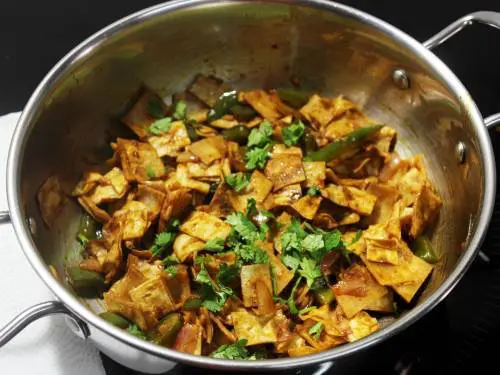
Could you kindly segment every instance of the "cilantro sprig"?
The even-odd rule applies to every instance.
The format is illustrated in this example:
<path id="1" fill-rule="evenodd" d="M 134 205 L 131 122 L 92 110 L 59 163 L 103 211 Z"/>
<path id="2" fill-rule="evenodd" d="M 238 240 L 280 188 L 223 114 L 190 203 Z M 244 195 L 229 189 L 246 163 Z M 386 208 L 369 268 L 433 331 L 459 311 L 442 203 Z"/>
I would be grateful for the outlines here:
<path id="1" fill-rule="evenodd" d="M 247 173 L 239 172 L 238 172 L 225 177 L 225 181 L 234 191 L 239 192 L 243 191 L 249 184 L 250 182 L 250 177 Z"/>
<path id="2" fill-rule="evenodd" d="M 297 144 L 303 135 L 305 131 L 305 125 L 299 120 L 295 120 L 297 121 L 292 122 L 289 126 L 282 129 L 282 135 L 284 144 L 288 146 L 293 146 Z"/>
<path id="3" fill-rule="evenodd" d="M 252 129 L 249 135 L 247 145 L 250 148 L 245 157 L 247 161 L 246 166 L 247 169 L 252 170 L 257 168 L 264 169 L 266 162 L 270 156 L 269 152 L 272 141 L 271 139 L 273 132 L 272 124 L 269 121 L 265 120 L 260 124 L 259 128 Z"/>
<path id="4" fill-rule="evenodd" d="M 258 355 L 258 353 L 251 353 L 248 349 L 244 348 L 247 343 L 247 339 L 242 339 L 233 344 L 228 344 L 220 346 L 217 350 L 210 355 L 213 358 L 220 359 L 243 360 L 253 360 L 260 359 L 261 356 Z"/>
<path id="5" fill-rule="evenodd" d="M 341 238 L 341 232 L 337 230 L 327 231 L 315 227 L 307 223 L 301 224 L 298 219 L 293 218 L 291 222 L 281 236 L 282 253 L 281 260 L 288 268 L 296 272 L 305 279 L 308 287 L 313 288 L 317 285 L 316 281 L 320 280 L 322 276 L 320 269 L 320 264 L 325 254 L 333 251 L 344 255 L 348 261 L 350 261 L 349 252 L 346 247 L 351 244 L 344 244 Z M 356 236 L 359 238 L 360 234 Z"/>
<path id="6" fill-rule="evenodd" d="M 205 257 L 197 257 L 196 261 L 200 266 L 200 270 L 194 280 L 203 286 L 200 291 L 203 300 L 202 305 L 210 311 L 214 313 L 218 313 L 221 311 L 229 297 L 234 295 L 234 291 L 229 287 L 225 285 L 221 282 L 220 277 L 216 280 L 212 280 L 205 266 Z"/>

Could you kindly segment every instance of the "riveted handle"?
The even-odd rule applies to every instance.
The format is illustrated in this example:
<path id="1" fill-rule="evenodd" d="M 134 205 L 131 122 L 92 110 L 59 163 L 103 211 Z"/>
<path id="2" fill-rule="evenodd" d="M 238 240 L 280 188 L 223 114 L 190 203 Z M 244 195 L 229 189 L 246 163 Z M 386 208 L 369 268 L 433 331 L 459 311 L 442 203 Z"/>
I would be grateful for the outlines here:
<path id="1" fill-rule="evenodd" d="M 478 11 L 464 16 L 450 24 L 423 43 L 426 48 L 432 49 L 440 45 L 466 27 L 472 24 L 477 23 L 488 25 L 498 29 L 500 29 L 500 12 L 488 11 Z M 491 128 L 500 126 L 500 112 L 484 119 L 484 123 L 487 128 Z"/>
<path id="2" fill-rule="evenodd" d="M 88 337 L 90 333 L 87 325 L 64 306 L 61 302 L 55 301 L 50 301 L 38 304 L 31 307 L 21 313 L 13 319 L 4 327 L 0 330 L 0 348 L 6 344 L 20 332 L 31 323 L 45 316 L 56 314 L 62 314 L 66 315 L 79 331 L 81 337 L 86 338 Z"/>
<path id="3" fill-rule="evenodd" d="M 0 211 L 0 224 L 10 223 L 10 216 L 8 211 Z"/>
<path id="4" fill-rule="evenodd" d="M 432 49 L 438 46 L 453 36 L 466 27 L 474 23 L 479 23 L 488 25 L 500 29 L 500 12 L 488 11 L 480 11 L 471 13 L 455 21 L 439 32 L 423 43 L 426 48 Z"/>

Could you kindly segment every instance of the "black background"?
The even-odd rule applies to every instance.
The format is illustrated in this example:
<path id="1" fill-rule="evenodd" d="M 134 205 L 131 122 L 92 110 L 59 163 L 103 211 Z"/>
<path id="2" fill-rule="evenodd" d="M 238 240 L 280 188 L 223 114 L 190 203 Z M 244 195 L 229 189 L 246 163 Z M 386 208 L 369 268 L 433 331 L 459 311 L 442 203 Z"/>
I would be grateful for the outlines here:
<path id="1" fill-rule="evenodd" d="M 411 374 L 470 373 L 499 373 L 497 362 L 500 330 L 500 199 L 497 198 L 497 210 L 483 248 L 492 258 L 489 264 L 478 260 L 448 298 L 431 314 L 403 334 L 371 350 L 369 357 L 353 358 L 354 362 L 364 361 L 364 369 L 331 371 L 337 373 L 401 373 L 401 367 L 409 367 Z M 21 109 L 36 86 L 55 63 L 79 42 L 106 25 L 137 10 L 159 3 L 159 1 L 141 0 L 108 1 L 104 0 L 0 0 L 0 115 Z M 467 29 L 435 51 L 454 71 L 469 90 L 484 115 L 500 111 L 500 31 L 477 24 Z M 452 21 L 467 13 L 478 10 L 500 10 L 500 0 L 451 1 L 437 0 L 406 1 L 402 0 L 351 0 L 342 2 L 368 12 L 393 24 L 422 42 Z M 106 359 L 105 365 L 109 374 L 133 374 Z M 184 368 L 174 372 L 190 374 L 207 372 Z M 495 149 L 500 150 L 500 137 L 494 137 Z"/>

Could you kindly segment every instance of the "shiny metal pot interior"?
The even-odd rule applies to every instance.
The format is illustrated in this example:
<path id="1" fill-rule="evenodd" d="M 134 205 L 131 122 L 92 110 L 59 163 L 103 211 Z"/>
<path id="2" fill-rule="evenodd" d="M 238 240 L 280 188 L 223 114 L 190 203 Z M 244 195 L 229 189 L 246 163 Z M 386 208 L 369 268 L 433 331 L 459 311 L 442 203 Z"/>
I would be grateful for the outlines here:
<path id="1" fill-rule="evenodd" d="M 443 299 L 464 273 L 476 254 L 491 215 L 496 181 L 491 145 L 481 115 L 464 87 L 448 68 L 421 44 L 397 29 L 360 11 L 328 1 L 217 1 L 202 0 L 170 2 L 139 12 L 112 25 L 93 36 L 68 54 L 48 75 L 33 94 L 19 122 L 10 151 L 8 166 L 8 193 L 10 216 L 21 244 L 31 264 L 61 302 L 35 309 L 39 315 L 70 310 L 77 331 L 112 358 L 130 367 L 147 372 L 165 371 L 176 362 L 221 369 L 273 369 L 294 367 L 343 357 L 370 346 L 404 329 Z M 232 83 L 236 88 L 275 87 L 290 86 L 290 79 L 298 80 L 303 87 L 327 95 L 343 94 L 365 108 L 370 115 L 396 128 L 399 133 L 399 152 L 403 155 L 423 153 L 428 172 L 445 202 L 432 240 L 442 257 L 429 284 L 415 308 L 384 329 L 358 342 L 306 357 L 250 362 L 223 361 L 183 354 L 142 341 L 108 324 L 92 313 L 98 308 L 96 302 L 79 300 L 50 274 L 47 265 L 52 264 L 63 275 L 67 251 L 73 247 L 81 209 L 70 201 L 56 227 L 49 231 L 41 220 L 35 199 L 38 188 L 47 177 L 54 174 L 60 177 L 69 193 L 90 160 L 104 160 L 110 141 L 126 130 L 116 120 L 142 83 L 166 96 L 186 87 L 197 73 L 212 74 Z M 428 46 L 436 45 L 473 20 L 500 26 L 500 13 L 479 12 L 463 18 L 428 42 Z M 19 319 L 0 333 L 0 340 L 12 337 L 25 320 Z"/>

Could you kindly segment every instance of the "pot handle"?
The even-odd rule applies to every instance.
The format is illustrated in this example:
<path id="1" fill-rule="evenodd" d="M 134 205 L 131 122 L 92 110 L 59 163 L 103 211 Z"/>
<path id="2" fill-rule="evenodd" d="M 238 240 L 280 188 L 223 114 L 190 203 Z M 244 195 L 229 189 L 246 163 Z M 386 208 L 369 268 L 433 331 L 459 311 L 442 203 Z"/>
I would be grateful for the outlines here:
<path id="1" fill-rule="evenodd" d="M 32 306 L 21 313 L 13 319 L 4 327 L 0 329 L 0 348 L 6 344 L 20 332 L 31 323 L 45 316 L 56 314 L 65 314 L 71 329 L 80 336 L 85 339 L 90 335 L 89 329 L 86 324 L 77 317 L 60 302 L 56 301 L 48 301 Z"/>
<path id="2" fill-rule="evenodd" d="M 8 211 L 0 211 L 0 224 L 10 223 L 10 216 Z"/>
<path id="3" fill-rule="evenodd" d="M 474 23 L 479 23 L 488 25 L 500 29 L 500 12 L 488 11 L 477 11 L 464 16 L 450 24 L 423 43 L 423 46 L 431 50 L 444 42 L 466 27 Z M 484 124 L 488 129 L 500 126 L 500 112 L 484 119 Z"/>
<path id="4" fill-rule="evenodd" d="M 426 48 L 431 49 L 435 48 L 466 27 L 474 23 L 481 23 L 500 29 L 500 12 L 488 11 L 477 11 L 479 12 L 474 12 L 462 17 L 455 21 L 439 32 L 423 43 Z"/>

